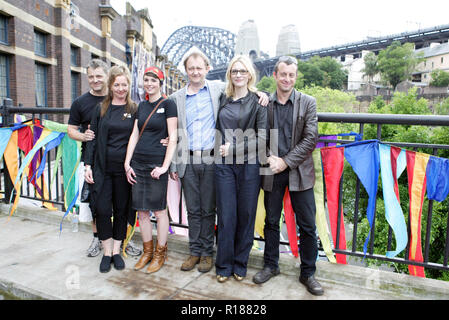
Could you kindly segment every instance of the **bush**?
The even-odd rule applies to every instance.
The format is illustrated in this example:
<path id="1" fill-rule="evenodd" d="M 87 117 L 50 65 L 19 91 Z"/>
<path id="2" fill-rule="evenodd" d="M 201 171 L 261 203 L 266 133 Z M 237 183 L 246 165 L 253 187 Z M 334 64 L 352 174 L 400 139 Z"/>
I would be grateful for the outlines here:
<path id="1" fill-rule="evenodd" d="M 449 86 L 449 72 L 447 72 L 443 70 L 433 70 L 431 74 L 432 80 L 430 83 L 431 86 L 441 87 L 445 87 Z"/>
<path id="2" fill-rule="evenodd" d="M 317 112 L 347 113 L 358 112 L 359 106 L 360 105 L 353 94 L 347 93 L 333 89 L 313 86 L 305 88 L 301 91 L 314 97 L 317 103 Z M 345 133 L 358 130 L 358 126 L 356 124 L 342 123 L 327 123 L 319 122 L 319 134 L 324 135 L 332 135 L 340 133 Z"/>

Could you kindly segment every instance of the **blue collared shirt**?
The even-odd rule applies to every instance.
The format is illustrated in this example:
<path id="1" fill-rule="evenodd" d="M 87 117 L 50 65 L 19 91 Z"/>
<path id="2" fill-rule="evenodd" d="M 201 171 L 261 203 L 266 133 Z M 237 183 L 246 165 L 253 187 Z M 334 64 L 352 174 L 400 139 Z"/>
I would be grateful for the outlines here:
<path id="1" fill-rule="evenodd" d="M 215 128 L 215 123 L 213 107 L 209 89 L 206 83 L 203 88 L 199 90 L 199 92 L 195 94 L 188 94 L 186 91 L 186 127 L 189 139 L 189 150 L 206 150 L 214 148 Z"/>

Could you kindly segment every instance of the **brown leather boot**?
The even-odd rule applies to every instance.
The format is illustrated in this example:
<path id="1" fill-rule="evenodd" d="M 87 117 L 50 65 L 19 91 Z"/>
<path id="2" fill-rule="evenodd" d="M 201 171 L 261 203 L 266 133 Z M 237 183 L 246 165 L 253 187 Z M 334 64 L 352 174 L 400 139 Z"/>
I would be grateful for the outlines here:
<path id="1" fill-rule="evenodd" d="M 146 266 L 152 259 L 153 257 L 154 246 L 153 245 L 153 240 L 149 240 L 151 241 L 145 242 L 143 244 L 143 253 L 140 258 L 139 260 L 134 267 L 134 270 L 139 270 Z"/>
<path id="2" fill-rule="evenodd" d="M 162 267 L 164 263 L 167 258 L 167 244 L 164 245 L 166 246 L 160 246 L 158 242 L 154 254 L 154 256 L 151 262 L 146 271 L 146 273 L 152 273 L 156 272 Z"/>

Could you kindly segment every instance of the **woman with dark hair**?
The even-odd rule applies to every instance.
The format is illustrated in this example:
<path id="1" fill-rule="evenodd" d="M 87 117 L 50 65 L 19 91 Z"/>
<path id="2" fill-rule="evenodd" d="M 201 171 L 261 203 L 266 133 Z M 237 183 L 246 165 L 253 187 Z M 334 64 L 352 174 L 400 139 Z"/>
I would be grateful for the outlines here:
<path id="1" fill-rule="evenodd" d="M 121 66 L 114 66 L 109 70 L 108 79 L 108 94 L 101 104 L 97 105 L 97 109 L 93 114 L 91 129 L 95 134 L 95 138 L 87 143 L 87 152 L 85 162 L 85 180 L 92 185 L 90 206 L 91 211 L 95 214 L 98 234 L 104 248 L 104 254 L 100 266 L 100 272 L 104 273 L 109 271 L 112 263 L 117 270 L 125 269 L 125 264 L 120 254 L 120 246 L 126 236 L 127 220 L 130 208 L 131 185 L 127 182 L 124 164 L 128 141 L 133 128 L 134 120 L 137 107 L 130 97 L 131 78 L 128 68 Z M 113 222 L 110 220 L 113 215 Z"/>
<path id="2" fill-rule="evenodd" d="M 265 150 L 267 115 L 267 109 L 259 104 L 255 86 L 256 74 L 252 63 L 248 57 L 240 55 L 233 58 L 228 67 L 226 75 L 227 85 L 221 100 L 217 120 L 217 136 L 215 140 L 221 158 L 215 167 L 216 194 L 218 223 L 218 232 L 216 262 L 216 272 L 218 282 L 225 282 L 232 274 L 237 281 L 242 281 L 247 272 L 247 264 L 254 237 L 254 228 L 260 184 L 259 165 L 260 158 L 257 151 L 259 147 L 262 156 Z"/>
<path id="3" fill-rule="evenodd" d="M 132 186 L 132 206 L 134 210 L 138 211 L 139 221 L 142 236 L 144 252 L 134 268 L 136 270 L 142 269 L 149 263 L 146 273 L 152 273 L 158 271 L 163 265 L 167 256 L 167 242 L 169 226 L 169 220 L 166 208 L 168 177 L 168 170 L 176 148 L 177 138 L 177 108 L 174 102 L 163 97 L 161 93 L 164 77 L 163 71 L 156 67 L 149 67 L 144 72 L 144 79 L 145 100 L 140 103 L 137 111 L 133 130 L 129 140 L 124 166 L 128 181 Z M 152 224 L 150 217 L 150 211 L 155 214 L 157 221 L 157 244 L 155 250 L 153 245 Z M 164 146 L 160 141 L 168 136 L 168 145 Z"/>

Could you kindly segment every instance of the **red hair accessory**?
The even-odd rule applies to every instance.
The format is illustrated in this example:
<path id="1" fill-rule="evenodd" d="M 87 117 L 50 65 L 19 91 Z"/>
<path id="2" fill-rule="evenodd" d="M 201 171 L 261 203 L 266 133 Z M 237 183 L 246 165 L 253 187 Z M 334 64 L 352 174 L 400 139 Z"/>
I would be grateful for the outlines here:
<path id="1" fill-rule="evenodd" d="M 155 75 L 156 75 L 157 78 L 162 81 L 164 80 L 164 75 L 162 71 L 162 70 L 157 67 L 153 66 L 152 66 L 145 69 L 144 74 L 151 73 Z"/>

